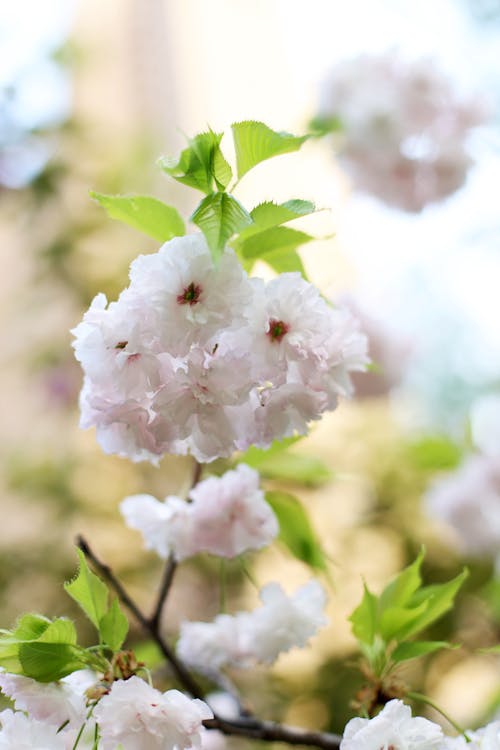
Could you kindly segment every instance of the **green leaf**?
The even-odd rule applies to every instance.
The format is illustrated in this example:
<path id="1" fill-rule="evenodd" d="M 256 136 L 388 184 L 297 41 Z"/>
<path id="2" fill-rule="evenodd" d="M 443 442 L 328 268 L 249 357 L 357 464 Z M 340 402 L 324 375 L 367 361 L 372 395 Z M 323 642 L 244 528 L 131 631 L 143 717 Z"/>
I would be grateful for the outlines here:
<path id="1" fill-rule="evenodd" d="M 388 643 L 393 639 L 400 639 L 406 636 L 407 633 L 427 609 L 428 603 L 424 601 L 420 605 L 411 608 L 403 606 L 399 607 L 396 606 L 387 608 L 380 613 L 379 626 L 379 632 L 384 641 Z"/>
<path id="2" fill-rule="evenodd" d="M 448 469 L 452 469 L 458 466 L 463 456 L 463 452 L 460 447 L 446 436 L 435 435 L 425 437 L 408 445 L 406 449 L 409 458 L 415 467 L 422 472 L 431 472 Z"/>
<path id="3" fill-rule="evenodd" d="M 92 572 L 88 566 L 83 552 L 79 549 L 77 549 L 80 561 L 80 567 L 77 575 L 71 582 L 63 584 L 65 591 L 77 602 L 98 630 L 101 619 L 107 611 L 108 590 L 105 584 Z"/>
<path id="4" fill-rule="evenodd" d="M 265 259 L 266 254 L 281 251 L 293 251 L 298 247 L 311 241 L 314 239 L 310 234 L 284 226 L 277 226 L 265 230 L 240 241 L 234 243 L 239 254 L 246 258 L 260 258 Z"/>
<path id="5" fill-rule="evenodd" d="M 331 116 L 323 116 L 319 115 L 310 120 L 309 127 L 312 133 L 316 137 L 320 137 L 332 133 L 341 132 L 343 129 L 343 125 L 339 117 L 335 115 Z"/>
<path id="6" fill-rule="evenodd" d="M 19 659 L 24 675 L 40 682 L 50 682 L 58 680 L 79 669 L 84 668 L 87 664 L 84 651 L 75 646 L 63 643 L 32 641 L 19 645 Z"/>
<path id="7" fill-rule="evenodd" d="M 259 448 L 252 446 L 240 455 L 237 462 L 245 463 L 254 468 L 259 469 L 261 464 L 267 460 L 268 458 L 288 449 L 292 445 L 302 440 L 304 436 L 298 435 L 278 440 L 273 441 L 269 448 Z"/>
<path id="8" fill-rule="evenodd" d="M 377 610 L 378 604 L 377 597 L 369 591 L 368 587 L 364 583 L 364 594 L 361 602 L 348 618 L 352 624 L 352 632 L 357 639 L 368 646 L 372 645 L 377 631 L 377 623 L 378 617 Z"/>
<path id="9" fill-rule="evenodd" d="M 231 125 L 236 153 L 237 171 L 239 179 L 251 169 L 261 162 L 277 155 L 297 151 L 309 137 L 308 135 L 298 137 L 285 132 L 274 131 L 262 122 L 254 121 L 244 121 Z"/>
<path id="10" fill-rule="evenodd" d="M 182 151 L 178 160 L 173 160 L 162 156 L 158 162 L 160 168 L 179 182 L 208 194 L 213 191 L 214 181 L 218 190 L 224 190 L 232 176 L 232 172 L 220 149 L 220 144 L 223 134 L 217 134 L 210 130 L 207 132 L 199 134 L 189 141 L 188 147 Z"/>
<path id="11" fill-rule="evenodd" d="M 314 531 L 310 523 L 309 518 L 303 506 L 294 495 L 279 491 L 267 491 L 266 500 L 271 506 L 277 517 L 280 527 L 280 533 L 279 538 L 295 557 L 308 565 L 314 570 L 327 570 L 326 558 Z"/>
<path id="12" fill-rule="evenodd" d="M 105 209 L 110 217 L 123 222 L 139 230 L 161 242 L 165 242 L 177 236 L 185 235 L 185 225 L 178 211 L 174 208 L 153 197 L 145 196 L 131 196 L 107 195 L 92 191 L 90 195 Z"/>
<path id="13" fill-rule="evenodd" d="M 243 236 L 248 236 L 251 234 L 262 231 L 269 228 L 280 225 L 301 217 L 314 213 L 317 210 L 313 202 L 297 199 L 293 199 L 282 204 L 278 204 L 268 201 L 257 205 L 250 213 L 254 224 L 243 232 Z"/>
<path id="14" fill-rule="evenodd" d="M 460 647 L 459 644 L 452 644 L 445 641 L 422 641 L 410 642 L 402 641 L 394 650 L 391 656 L 392 660 L 397 663 L 415 658 L 429 654 L 441 649 L 456 649 Z"/>
<path id="15" fill-rule="evenodd" d="M 462 584 L 468 575 L 468 570 L 464 569 L 460 574 L 450 581 L 442 584 L 435 584 L 420 589 L 413 596 L 410 603 L 413 606 L 417 606 L 424 602 L 427 602 L 427 607 L 412 625 L 407 628 L 400 636 L 406 638 L 416 634 L 433 623 L 448 611 L 453 605 L 455 597 Z"/>
<path id="16" fill-rule="evenodd" d="M 58 618 L 52 621 L 37 615 L 24 615 L 12 632 L 5 631 L 0 639 L 0 664 L 11 672 L 20 673 L 41 681 L 57 680 L 75 670 L 86 666 L 85 652 L 76 645 L 76 631 L 73 623 L 66 618 Z"/>
<path id="17" fill-rule="evenodd" d="M 224 157 L 220 148 L 215 148 L 213 155 L 212 172 L 218 191 L 224 191 L 228 185 L 232 177 L 232 170 L 229 164 Z"/>
<path id="18" fill-rule="evenodd" d="M 297 252 L 294 250 L 283 249 L 268 253 L 261 259 L 278 273 L 293 272 L 297 272 L 301 274 L 303 278 L 307 281 L 308 277 L 301 259 Z"/>
<path id="19" fill-rule="evenodd" d="M 57 618 L 50 622 L 48 626 L 36 640 L 39 643 L 57 643 L 71 645 L 76 645 L 77 641 L 77 636 L 75 627 L 72 621 L 66 618 Z"/>
<path id="20" fill-rule="evenodd" d="M 204 198 L 191 216 L 191 221 L 199 227 L 205 236 L 215 263 L 219 259 L 229 238 L 244 227 L 251 223 L 251 217 L 241 204 L 231 195 L 221 192 L 214 192 Z"/>
<path id="21" fill-rule="evenodd" d="M 49 626 L 51 622 L 49 619 L 41 615 L 28 613 L 21 616 L 18 621 L 11 635 L 17 641 L 37 640 Z"/>
<path id="22" fill-rule="evenodd" d="M 264 456 L 259 462 L 258 469 L 261 475 L 270 479 L 280 479 L 299 483 L 306 486 L 315 487 L 320 486 L 329 480 L 332 476 L 330 471 L 322 461 L 317 458 L 284 450 L 277 453 Z"/>
<path id="23" fill-rule="evenodd" d="M 112 651 L 119 651 L 122 645 L 128 632 L 129 625 L 127 618 L 123 613 L 116 598 L 112 602 L 112 603 L 107 613 L 100 619 L 99 629 L 103 642 L 107 644 Z"/>
<path id="24" fill-rule="evenodd" d="M 422 581 L 420 571 L 421 565 L 425 555 L 425 550 L 423 547 L 415 561 L 406 568 L 389 583 L 380 596 L 380 605 L 382 610 L 392 607 L 403 607 L 408 603 L 415 592 L 420 586 Z"/>

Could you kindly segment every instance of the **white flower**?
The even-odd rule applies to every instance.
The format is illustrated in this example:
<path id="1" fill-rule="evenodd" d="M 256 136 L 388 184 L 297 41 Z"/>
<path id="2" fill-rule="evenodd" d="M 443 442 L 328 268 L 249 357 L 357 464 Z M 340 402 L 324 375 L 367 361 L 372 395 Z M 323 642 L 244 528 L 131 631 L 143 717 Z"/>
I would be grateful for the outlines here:
<path id="1" fill-rule="evenodd" d="M 393 53 L 377 56 L 364 55 L 340 63 L 331 73 L 323 88 L 319 110 L 319 118 L 338 118 L 342 132 L 339 139 L 340 160 L 350 174 L 355 188 L 372 194 L 389 204 L 410 212 L 418 212 L 429 203 L 441 200 L 462 186 L 472 161 L 467 151 L 467 138 L 470 130 L 484 121 L 487 114 L 485 105 L 477 99 L 461 97 L 455 92 L 450 81 L 436 70 L 433 60 L 405 62 Z"/>
<path id="2" fill-rule="evenodd" d="M 144 537 L 146 548 L 153 549 L 164 559 L 172 552 L 178 561 L 202 552 L 206 552 L 225 557 L 234 557 L 250 549 L 258 549 L 270 543 L 279 531 L 276 518 L 258 486 L 259 474 L 246 465 L 239 465 L 236 470 L 226 472 L 221 478 L 211 477 L 199 483 L 191 490 L 189 503 L 175 496 L 168 496 L 163 503 L 148 495 L 137 495 L 126 498 L 121 504 L 120 508 L 128 526 L 140 531 Z"/>
<path id="3" fill-rule="evenodd" d="M 119 680 L 114 682 L 109 693 L 101 699 L 94 710 L 94 716 L 99 726 L 103 750 L 115 750 L 119 746 L 126 750 L 183 750 L 190 747 L 201 748 L 202 720 L 213 718 L 212 710 L 203 701 L 196 699 L 192 700 L 177 690 L 170 690 L 162 694 L 137 677 L 133 676 L 127 680 Z"/>
<path id="4" fill-rule="evenodd" d="M 178 560 L 184 559 L 192 554 L 191 535 L 191 517 L 189 504 L 175 496 L 168 496 L 163 503 L 151 496 L 142 494 L 128 497 L 123 500 L 120 506 L 121 512 L 128 526 L 141 532 L 144 539 L 146 548 L 155 550 L 159 556 L 166 559 L 173 550 Z"/>
<path id="5" fill-rule="evenodd" d="M 191 490 L 190 495 L 193 501 L 191 505 L 192 533 L 192 546 L 198 551 L 204 551 L 217 555 L 231 558 L 251 549 L 259 549 L 269 544 L 277 534 L 279 530 L 277 519 L 259 487 L 259 477 L 258 472 L 241 463 L 235 470 L 226 472 L 221 478 L 211 477 L 201 482 Z"/>
<path id="6" fill-rule="evenodd" d="M 326 625 L 328 621 L 324 614 L 326 598 L 323 588 L 316 580 L 311 580 L 297 590 L 293 596 L 288 597 L 278 583 L 269 583 L 259 592 L 263 605 L 241 620 L 241 626 L 244 632 L 243 640 L 248 650 L 257 661 L 270 664 L 276 660 L 281 653 L 286 652 L 295 647 L 303 647 L 321 626 Z"/>
<path id="7" fill-rule="evenodd" d="M 64 732 L 58 734 L 56 726 L 44 723 L 30 718 L 20 711 L 3 710 L 0 714 L 0 750 L 68 750 Z"/>
<path id="8" fill-rule="evenodd" d="M 239 666 L 244 666 L 251 655 L 244 650 L 240 630 L 240 621 L 237 616 L 220 614 L 211 622 L 183 622 L 180 627 L 179 639 L 177 643 L 177 652 L 179 656 L 185 663 L 195 667 L 200 671 L 205 672 L 219 671 L 223 667 L 229 663 Z"/>
<path id="9" fill-rule="evenodd" d="M 71 726 L 80 725 L 85 719 L 87 711 L 85 693 L 86 689 L 97 681 L 96 675 L 89 670 L 80 670 L 64 678 L 59 683 L 40 683 L 28 677 L 4 672 L 0 672 L 0 687 L 3 693 L 14 701 L 15 708 L 28 713 L 31 718 L 55 725 L 60 726 L 68 720 Z"/>
<path id="10" fill-rule="evenodd" d="M 248 278 L 233 251 L 226 248 L 216 269 L 203 234 L 194 234 L 175 238 L 163 245 L 158 253 L 140 256 L 132 263 L 130 271 L 131 289 L 144 300 L 146 305 L 155 309 L 159 322 L 168 321 L 168 325 L 162 325 L 158 335 L 162 350 L 169 350 L 174 356 L 185 355 L 192 343 L 204 343 L 222 328 L 228 327 L 228 320 L 234 325 L 240 325 L 245 319 L 252 296 L 252 290 Z"/>
<path id="11" fill-rule="evenodd" d="M 366 367 L 366 340 L 345 313 L 330 308 L 315 288 L 296 273 L 287 273 L 268 283 L 249 279 L 232 250 L 226 249 L 215 268 L 203 235 L 193 235 L 168 241 L 158 253 L 138 258 L 131 266 L 130 285 L 109 306 L 104 295 L 98 295 L 74 332 L 74 351 L 85 373 L 80 402 L 82 428 L 95 426 L 97 439 L 104 451 L 140 461 L 148 460 L 156 464 L 164 453 L 191 454 L 200 462 L 209 462 L 256 444 L 262 447 L 293 433 L 307 433 L 309 422 L 337 405 L 337 396 L 351 394 L 350 372 Z"/>
<path id="12" fill-rule="evenodd" d="M 281 653 L 297 646 L 303 647 L 319 628 L 327 623 L 324 613 L 325 595 L 321 585 L 314 579 L 297 590 L 292 597 L 288 597 L 277 583 L 267 584 L 259 594 L 264 605 L 251 612 L 240 612 L 235 615 L 219 615 L 211 623 L 195 622 L 185 622 L 181 626 L 177 652 L 183 660 L 203 671 L 218 670 L 228 664 L 244 667 L 256 662 L 273 663 Z"/>
<path id="13" fill-rule="evenodd" d="M 388 702 L 380 713 L 372 719 L 354 718 L 346 725 L 341 743 L 340 750 L 397 750 L 430 750 L 438 746 L 443 737 L 441 728 L 432 722 L 420 717 L 412 717 L 411 709 L 398 699 Z"/>
<path id="14" fill-rule="evenodd" d="M 500 554 L 500 458 L 495 459 L 485 456 L 476 455 L 470 457 L 453 472 L 436 480 L 425 496 L 425 504 L 428 514 L 443 521 L 451 526 L 456 533 L 458 544 L 464 552 L 479 556 L 489 555 L 498 558 Z"/>

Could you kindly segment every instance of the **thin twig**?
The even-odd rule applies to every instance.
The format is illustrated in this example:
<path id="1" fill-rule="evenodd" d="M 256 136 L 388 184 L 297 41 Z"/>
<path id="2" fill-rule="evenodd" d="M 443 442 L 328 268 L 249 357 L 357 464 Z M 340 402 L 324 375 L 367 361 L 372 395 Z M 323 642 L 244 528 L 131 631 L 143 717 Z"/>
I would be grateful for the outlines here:
<path id="1" fill-rule="evenodd" d="M 310 745 L 326 750 L 339 750 L 341 738 L 337 735 L 328 733 L 308 731 L 272 722 L 260 720 L 252 716 L 242 716 L 237 719 L 227 719 L 214 715 L 213 719 L 202 722 L 207 729 L 216 729 L 227 735 L 245 737 L 257 740 L 282 742 L 291 745 Z M 76 543 L 86 557 L 117 594 L 119 598 L 143 628 L 155 641 L 186 691 L 196 698 L 204 699 L 204 692 L 181 661 L 176 656 L 168 644 L 126 591 L 109 566 L 98 559 L 83 536 L 79 536 Z"/>
<path id="2" fill-rule="evenodd" d="M 163 609 L 167 596 L 171 587 L 177 564 L 177 563 L 172 553 L 168 559 L 164 571 L 163 576 L 158 595 L 156 604 L 152 615 L 149 620 L 150 627 L 157 633 L 159 630 L 160 622 Z"/>
<path id="3" fill-rule="evenodd" d="M 164 570 L 162 580 L 158 594 L 157 601 L 152 614 L 149 620 L 151 628 L 156 632 L 159 632 L 160 623 L 163 609 L 172 584 L 176 569 L 177 563 L 172 553 L 168 559 Z M 203 465 L 195 460 L 194 469 L 190 489 L 194 488 L 198 483 L 201 477 L 203 469 Z"/>

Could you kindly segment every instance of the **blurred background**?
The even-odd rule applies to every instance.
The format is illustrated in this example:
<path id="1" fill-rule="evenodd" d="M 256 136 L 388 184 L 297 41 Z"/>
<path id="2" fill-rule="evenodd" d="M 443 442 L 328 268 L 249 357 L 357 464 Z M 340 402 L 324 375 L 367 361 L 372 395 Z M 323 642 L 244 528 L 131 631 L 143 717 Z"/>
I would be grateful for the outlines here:
<path id="1" fill-rule="evenodd" d="M 264 0 L 106 0 L 20 0 L 0 6 L 0 229 L 3 272 L 0 278 L 3 332 L 0 442 L 2 446 L 0 582 L 3 628 L 27 609 L 50 614 L 75 613 L 60 584 L 75 570 L 73 538 L 83 532 L 101 556 L 113 564 L 140 602 L 150 602 L 161 566 L 154 556 L 143 552 L 139 536 L 125 528 L 116 508 L 124 496 L 145 491 L 160 497 L 185 489 L 191 469 L 190 459 L 165 458 L 158 469 L 101 454 L 92 432 L 79 431 L 77 399 L 82 377 L 72 355 L 70 333 L 98 290 L 114 299 L 126 283 L 131 258 L 156 249 L 155 242 L 107 219 L 87 192 L 154 194 L 189 215 L 195 204 L 189 190 L 163 176 L 154 164 L 159 154 L 176 155 L 187 137 L 208 127 L 227 131 L 232 121 L 258 118 L 277 130 L 302 133 L 316 114 L 329 72 L 343 61 L 364 54 L 393 54 L 407 60 L 426 58 L 461 91 L 485 98 L 486 122 L 472 131 L 467 145 L 473 162 L 464 185 L 450 196 L 413 213 L 399 210 L 356 190 L 328 137 L 308 143 L 300 152 L 261 165 L 243 182 L 236 195 L 248 207 L 264 199 L 307 198 L 330 210 L 304 220 L 304 226 L 326 238 L 300 251 L 311 279 L 332 299 L 349 304 L 359 315 L 371 341 L 374 371 L 358 380 L 358 397 L 325 419 L 296 450 L 322 459 L 332 475 L 309 475 L 304 488 L 284 479 L 269 480 L 299 493 L 331 559 L 330 626 L 315 640 L 314 648 L 283 656 L 264 685 L 262 673 L 236 675 L 260 713 L 302 725 L 339 731 L 352 713 L 349 703 L 360 680 L 353 666 L 355 647 L 346 618 L 360 598 L 363 578 L 376 591 L 425 544 L 427 582 L 447 579 L 468 562 L 472 572 L 458 608 L 439 624 L 432 636 L 459 640 L 464 649 L 431 657 L 413 669 L 412 678 L 460 722 L 474 726 L 497 710 L 500 667 L 496 657 L 477 653 L 476 648 L 497 643 L 500 630 L 500 586 L 495 575 L 500 543 L 500 475 L 496 453 L 500 421 L 475 429 L 471 417 L 479 397 L 500 393 L 500 220 L 498 212 L 500 149 L 500 0 L 435 0 L 431 4 L 398 0 Z M 171 633 L 183 618 L 210 619 L 218 608 L 218 575 L 207 557 L 182 566 L 166 615 Z M 277 577 L 289 591 L 310 577 L 311 571 L 278 548 L 251 558 L 258 584 Z M 237 569 L 229 571 L 230 609 L 253 606 L 257 594 Z M 448 508 L 424 498 L 442 475 L 456 482 Z M 485 542 L 469 544 L 466 516 L 493 530 Z M 487 461 L 489 474 L 461 480 L 463 467 L 470 459 Z"/>

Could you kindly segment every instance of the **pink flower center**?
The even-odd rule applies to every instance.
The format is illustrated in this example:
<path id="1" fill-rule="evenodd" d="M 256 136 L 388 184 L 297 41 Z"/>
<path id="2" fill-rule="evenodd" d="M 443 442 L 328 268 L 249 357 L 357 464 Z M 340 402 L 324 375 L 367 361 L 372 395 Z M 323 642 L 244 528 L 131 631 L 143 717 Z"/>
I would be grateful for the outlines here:
<path id="1" fill-rule="evenodd" d="M 181 305 L 190 304 L 188 305 L 192 306 L 198 303 L 202 291 L 202 287 L 194 282 L 192 282 L 183 290 L 182 294 L 177 295 L 177 303 Z"/>
<path id="2" fill-rule="evenodd" d="M 271 340 L 280 342 L 289 330 L 289 325 L 283 321 L 274 319 L 270 319 L 269 322 L 269 329 L 267 333 Z"/>

